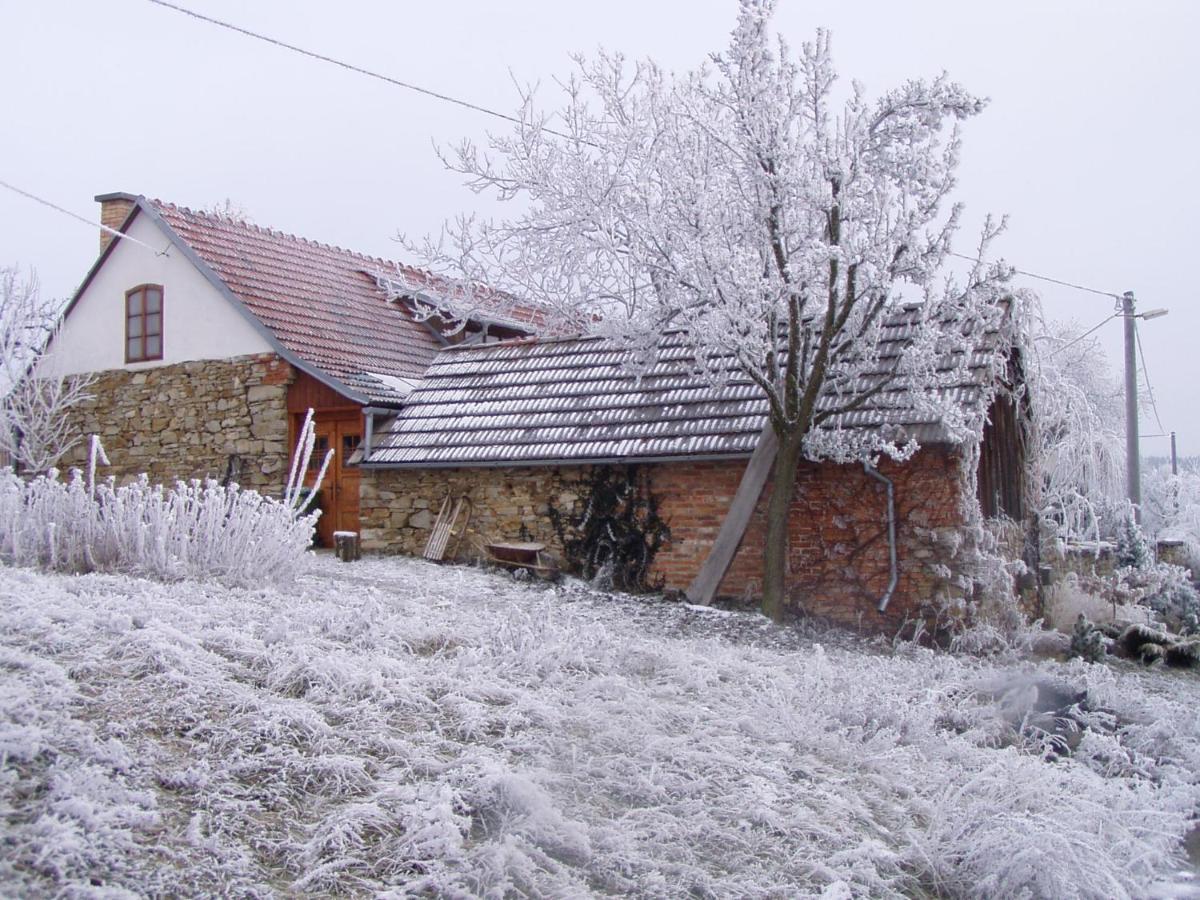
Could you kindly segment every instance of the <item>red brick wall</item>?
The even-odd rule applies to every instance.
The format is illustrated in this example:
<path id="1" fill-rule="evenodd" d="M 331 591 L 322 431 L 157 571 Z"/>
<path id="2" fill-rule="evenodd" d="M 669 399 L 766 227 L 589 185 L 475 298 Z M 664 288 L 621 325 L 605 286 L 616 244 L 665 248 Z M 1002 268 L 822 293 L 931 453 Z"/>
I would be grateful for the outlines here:
<path id="1" fill-rule="evenodd" d="M 948 550 L 960 521 L 957 459 L 945 450 L 930 447 L 903 465 L 884 460 L 878 468 L 895 483 L 899 583 L 885 614 L 877 613 L 876 604 L 888 585 L 889 573 L 886 527 L 886 488 L 865 473 L 861 466 L 803 463 L 798 477 L 789 529 L 789 577 L 792 604 L 801 611 L 874 630 L 890 628 L 948 585 L 932 568 L 938 564 L 954 565 Z M 685 589 L 705 558 L 740 480 L 745 463 L 701 463 L 688 466 L 655 466 L 651 488 L 661 499 L 660 512 L 672 529 L 672 543 L 659 554 L 655 567 L 670 588 Z M 768 487 L 760 501 L 735 558 L 718 590 L 721 597 L 750 598 L 761 595 Z"/>

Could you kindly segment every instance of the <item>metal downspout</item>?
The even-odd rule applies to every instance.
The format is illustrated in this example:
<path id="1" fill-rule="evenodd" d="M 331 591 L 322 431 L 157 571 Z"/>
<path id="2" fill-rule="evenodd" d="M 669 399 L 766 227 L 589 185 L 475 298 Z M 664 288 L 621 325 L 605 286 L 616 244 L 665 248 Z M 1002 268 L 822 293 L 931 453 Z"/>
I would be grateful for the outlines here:
<path id="1" fill-rule="evenodd" d="M 893 482 L 864 460 L 863 466 L 866 473 L 873 478 L 886 486 L 887 504 L 887 518 L 890 579 L 886 589 L 877 606 L 879 612 L 885 611 L 898 584 L 898 568 L 896 538 L 896 526 L 894 492 L 894 486 Z"/>
<path id="2" fill-rule="evenodd" d="M 370 455 L 372 449 L 374 425 L 374 411 L 369 411 L 365 413 L 365 424 L 364 445 L 362 457 L 363 462 L 367 461 Z"/>

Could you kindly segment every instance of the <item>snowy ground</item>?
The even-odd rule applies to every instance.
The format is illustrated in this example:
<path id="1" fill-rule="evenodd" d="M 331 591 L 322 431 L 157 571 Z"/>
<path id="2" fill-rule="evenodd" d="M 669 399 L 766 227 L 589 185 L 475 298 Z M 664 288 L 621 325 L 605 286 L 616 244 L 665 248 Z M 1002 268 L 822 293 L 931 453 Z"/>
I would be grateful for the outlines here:
<path id="1" fill-rule="evenodd" d="M 652 897 L 1139 896 L 1179 865 L 1181 841 L 1200 802 L 1200 680 L 1195 675 L 1015 661 L 986 662 L 774 628 L 758 617 L 597 595 L 580 586 L 545 588 L 475 571 L 397 559 L 345 564 L 322 558 L 290 589 L 232 590 L 194 582 L 169 585 L 114 576 L 64 577 L 0 568 L 0 894 L 77 896 L 349 894 L 566 897 L 616 894 Z M 1070 758 L 1055 758 L 1024 715 L 1050 684 L 1087 694 L 1082 739 Z"/>

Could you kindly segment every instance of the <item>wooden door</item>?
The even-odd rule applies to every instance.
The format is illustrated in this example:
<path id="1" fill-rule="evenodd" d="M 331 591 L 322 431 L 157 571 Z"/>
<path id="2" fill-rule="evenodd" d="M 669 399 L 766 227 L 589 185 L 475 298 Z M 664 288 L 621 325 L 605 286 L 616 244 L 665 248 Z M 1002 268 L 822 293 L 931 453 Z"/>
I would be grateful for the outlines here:
<path id="1" fill-rule="evenodd" d="M 361 417 L 357 414 L 352 418 L 323 419 L 319 413 L 316 418 L 314 448 L 306 478 L 306 484 L 312 486 L 328 451 L 332 449 L 334 453 L 320 488 L 319 505 L 323 513 L 317 522 L 318 543 L 324 547 L 333 547 L 333 531 L 359 531 L 359 472 L 357 467 L 348 465 L 350 457 L 360 444 L 362 432 Z"/>

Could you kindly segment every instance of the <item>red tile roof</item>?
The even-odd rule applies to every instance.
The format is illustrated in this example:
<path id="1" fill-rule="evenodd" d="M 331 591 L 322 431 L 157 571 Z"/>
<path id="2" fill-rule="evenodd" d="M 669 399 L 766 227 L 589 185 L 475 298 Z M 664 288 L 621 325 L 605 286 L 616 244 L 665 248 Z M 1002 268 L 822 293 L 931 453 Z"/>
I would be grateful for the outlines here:
<path id="1" fill-rule="evenodd" d="M 404 305 L 390 300 L 372 273 L 388 273 L 413 285 L 432 285 L 432 276 L 420 270 L 224 217 L 196 211 L 150 199 L 147 203 L 289 352 L 371 402 L 395 403 L 402 398 L 391 379 L 419 379 L 443 344 L 428 326 L 414 319 Z"/>

